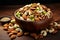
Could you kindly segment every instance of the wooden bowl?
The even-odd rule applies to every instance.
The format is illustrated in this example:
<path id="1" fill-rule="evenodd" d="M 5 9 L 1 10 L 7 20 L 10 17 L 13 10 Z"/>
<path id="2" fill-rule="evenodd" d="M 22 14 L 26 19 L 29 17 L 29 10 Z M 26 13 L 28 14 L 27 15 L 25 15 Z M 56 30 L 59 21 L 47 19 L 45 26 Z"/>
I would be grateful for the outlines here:
<path id="1" fill-rule="evenodd" d="M 31 22 L 33 21 L 20 20 L 18 17 L 16 17 L 15 13 L 19 10 L 17 10 L 14 12 L 14 16 L 16 20 L 16 23 L 20 25 L 21 27 L 22 25 L 22 29 L 25 31 L 33 32 L 37 32 L 41 30 L 42 29 L 44 29 L 50 26 L 48 25 L 52 22 L 53 18 L 53 16 L 51 12 L 51 17 L 47 19 L 39 21 L 36 22 L 36 21 Z"/>

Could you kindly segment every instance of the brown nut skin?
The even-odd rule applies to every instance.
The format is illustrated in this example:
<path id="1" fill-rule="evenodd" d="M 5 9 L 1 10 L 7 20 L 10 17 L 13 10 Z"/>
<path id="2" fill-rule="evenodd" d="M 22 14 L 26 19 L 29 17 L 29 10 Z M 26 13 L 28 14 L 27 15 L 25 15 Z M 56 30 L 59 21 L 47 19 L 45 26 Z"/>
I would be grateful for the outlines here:
<path id="1" fill-rule="evenodd" d="M 10 37 L 11 39 L 15 39 L 16 37 L 16 35 L 11 35 Z"/>
<path id="2" fill-rule="evenodd" d="M 23 35 L 23 32 L 18 32 L 17 35 L 19 37 Z"/>

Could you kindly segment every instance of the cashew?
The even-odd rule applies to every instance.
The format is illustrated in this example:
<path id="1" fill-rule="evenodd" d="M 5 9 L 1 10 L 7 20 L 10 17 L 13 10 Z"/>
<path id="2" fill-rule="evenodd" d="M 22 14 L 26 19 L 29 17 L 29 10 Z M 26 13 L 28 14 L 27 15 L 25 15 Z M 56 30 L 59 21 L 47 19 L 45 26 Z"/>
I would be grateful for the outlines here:
<path id="1" fill-rule="evenodd" d="M 37 5 L 40 5 L 40 3 L 37 3 Z"/>
<path id="2" fill-rule="evenodd" d="M 9 26 L 9 29 L 15 28 L 13 26 Z"/>
<path id="3" fill-rule="evenodd" d="M 22 17 L 20 17 L 20 20 L 24 20 L 24 18 Z"/>
<path id="4" fill-rule="evenodd" d="M 49 30 L 49 34 L 50 33 L 54 32 L 54 28 L 52 28 Z"/>
<path id="5" fill-rule="evenodd" d="M 27 18 L 27 21 L 31 21 L 31 19 L 29 18 Z"/>
<path id="6" fill-rule="evenodd" d="M 56 22 L 54 22 L 55 25 L 53 26 L 57 26 L 59 24 Z"/>
<path id="7" fill-rule="evenodd" d="M 43 36 L 47 36 L 47 31 L 43 30 L 42 29 L 41 33 Z"/>
<path id="8" fill-rule="evenodd" d="M 57 24 L 57 26 L 60 26 L 60 24 Z"/>

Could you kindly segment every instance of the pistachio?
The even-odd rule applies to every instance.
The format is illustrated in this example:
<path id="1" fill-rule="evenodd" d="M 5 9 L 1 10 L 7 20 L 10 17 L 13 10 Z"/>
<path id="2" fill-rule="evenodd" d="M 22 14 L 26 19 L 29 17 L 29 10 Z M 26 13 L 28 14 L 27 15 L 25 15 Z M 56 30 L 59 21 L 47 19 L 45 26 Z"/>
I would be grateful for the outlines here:
<path id="1" fill-rule="evenodd" d="M 14 30 L 19 31 L 20 31 L 20 28 L 17 28 Z"/>
<path id="2" fill-rule="evenodd" d="M 17 28 L 20 26 L 18 24 L 13 24 L 15 25 L 12 27 Z"/>
<path id="3" fill-rule="evenodd" d="M 15 19 L 13 19 L 12 18 L 11 23 L 15 23 Z"/>

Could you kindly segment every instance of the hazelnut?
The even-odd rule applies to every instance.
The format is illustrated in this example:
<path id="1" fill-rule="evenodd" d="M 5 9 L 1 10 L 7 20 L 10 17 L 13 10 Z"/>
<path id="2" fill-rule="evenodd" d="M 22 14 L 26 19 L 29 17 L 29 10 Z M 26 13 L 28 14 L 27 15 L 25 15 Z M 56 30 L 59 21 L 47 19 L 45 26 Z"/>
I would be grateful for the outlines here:
<path id="1" fill-rule="evenodd" d="M 17 35 L 19 37 L 23 35 L 23 32 L 18 32 Z"/>

